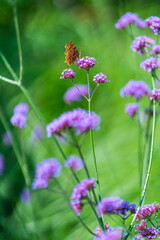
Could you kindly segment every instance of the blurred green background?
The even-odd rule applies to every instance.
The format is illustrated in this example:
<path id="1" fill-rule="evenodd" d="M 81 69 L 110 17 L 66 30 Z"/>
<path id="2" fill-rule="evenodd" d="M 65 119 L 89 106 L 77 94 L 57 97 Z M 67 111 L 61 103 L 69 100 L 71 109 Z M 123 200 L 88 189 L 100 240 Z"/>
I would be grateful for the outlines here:
<path id="1" fill-rule="evenodd" d="M 94 133 L 100 180 L 103 197 L 117 195 L 133 203 L 138 203 L 140 196 L 138 169 L 137 130 L 136 121 L 128 118 L 124 111 L 125 104 L 133 100 L 120 98 L 119 91 L 130 79 L 143 80 L 150 84 L 150 74 L 139 67 L 142 58 L 132 52 L 130 47 L 131 40 L 124 30 L 117 30 L 114 26 L 119 17 L 129 11 L 138 13 L 139 17 L 144 19 L 150 16 L 159 16 L 160 8 L 160 1 L 139 0 L 132 1 L 114 0 L 29 0 L 18 0 L 17 6 L 23 53 L 24 73 L 23 83 L 29 90 L 47 122 L 51 122 L 53 118 L 57 117 L 63 112 L 77 107 L 88 108 L 85 101 L 68 106 L 63 101 L 63 94 L 71 85 L 70 81 L 60 79 L 61 72 L 68 67 L 65 61 L 65 44 L 72 40 L 83 56 L 92 56 L 99 62 L 90 72 L 90 78 L 101 71 L 110 79 L 110 83 L 103 84 L 96 93 L 92 102 L 92 108 L 101 118 L 101 125 L 100 130 Z M 32 234 L 33 230 L 29 205 L 24 205 L 20 200 L 20 193 L 25 185 L 16 157 L 11 147 L 7 148 L 1 141 L 0 151 L 5 157 L 5 172 L 0 178 L 0 239 L 10 240 L 33 239 Z M 93 239 L 77 220 L 68 207 L 66 201 L 54 193 L 41 190 L 32 194 L 37 229 L 40 239 L 53 240 Z M 43 140 L 33 145 L 30 140 L 33 127 L 39 122 L 31 107 L 30 108 L 28 124 L 24 132 L 25 151 L 29 162 L 30 173 L 33 180 L 36 164 L 47 157 L 57 157 L 63 164 L 63 160 L 52 140 Z M 17 46 L 10 1 L 0 0 L 0 48 L 14 69 L 18 74 L 19 66 Z M 145 202 L 149 203 L 160 200 L 159 187 L 160 187 L 159 170 L 160 149 L 159 144 L 160 140 L 159 129 L 157 125 L 154 158 L 150 180 L 147 191 Z M 0 93 L 1 107 L 9 121 L 13 113 L 14 106 L 21 101 L 28 102 L 19 89 L 0 81 Z M 95 178 L 95 174 L 92 157 L 88 135 L 82 148 L 85 158 L 92 176 Z M 71 177 L 68 170 L 63 169 L 60 180 L 70 195 L 76 182 Z M 93 231 L 97 224 L 89 208 L 85 207 L 81 216 Z M 71 67 L 77 72 L 76 83 L 86 83 L 86 72 L 75 66 Z M 134 28 L 134 36 L 145 35 L 155 38 L 150 29 L 141 30 Z M 0 75 L 11 78 L 11 77 L 0 60 Z M 76 152 L 71 146 L 63 145 L 64 152 L 68 155 Z M 111 226 L 116 226 L 115 222 L 106 216 L 105 221 L 111 221 Z M 6 131 L 0 123 L 0 136 Z M 77 173 L 81 179 L 85 177 L 83 171 Z M 19 132 L 10 125 L 15 135 Z M 96 85 L 91 81 L 92 89 Z M 67 181 L 71 182 L 67 188 Z"/>

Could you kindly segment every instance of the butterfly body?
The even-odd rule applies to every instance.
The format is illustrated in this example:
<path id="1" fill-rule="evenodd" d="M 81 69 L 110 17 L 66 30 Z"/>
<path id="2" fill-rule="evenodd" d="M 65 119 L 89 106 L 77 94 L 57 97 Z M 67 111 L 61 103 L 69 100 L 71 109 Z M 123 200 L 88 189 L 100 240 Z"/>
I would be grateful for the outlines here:
<path id="1" fill-rule="evenodd" d="M 76 63 L 79 59 L 81 55 L 81 53 L 79 53 L 76 47 L 72 41 L 70 41 L 68 42 L 70 43 L 65 45 L 66 50 L 65 54 L 66 56 L 66 60 L 65 63 L 66 61 L 68 65 L 71 65 Z"/>

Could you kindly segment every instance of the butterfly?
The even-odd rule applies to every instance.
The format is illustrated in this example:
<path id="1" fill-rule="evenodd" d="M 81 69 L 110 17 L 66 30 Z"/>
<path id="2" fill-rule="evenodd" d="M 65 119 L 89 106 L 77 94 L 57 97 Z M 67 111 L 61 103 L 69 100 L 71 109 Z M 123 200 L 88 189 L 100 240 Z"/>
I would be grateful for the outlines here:
<path id="1" fill-rule="evenodd" d="M 66 50 L 65 54 L 66 56 L 66 60 L 65 63 L 66 61 L 68 65 L 75 64 L 79 59 L 81 55 L 81 52 L 79 53 L 76 47 L 72 41 L 70 41 L 68 42 L 70 43 L 65 45 Z"/>

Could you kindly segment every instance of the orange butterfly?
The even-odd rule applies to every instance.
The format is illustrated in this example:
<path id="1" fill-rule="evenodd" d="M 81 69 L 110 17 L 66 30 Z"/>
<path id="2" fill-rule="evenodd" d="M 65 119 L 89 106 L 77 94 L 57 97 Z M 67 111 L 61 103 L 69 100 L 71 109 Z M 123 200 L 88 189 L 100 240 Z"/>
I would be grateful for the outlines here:
<path id="1" fill-rule="evenodd" d="M 66 61 L 68 65 L 75 64 L 79 59 L 81 55 L 81 52 L 79 53 L 76 47 L 72 41 L 70 41 L 68 42 L 70 43 L 65 45 L 66 50 L 65 54 L 66 56 L 66 60 L 65 63 Z"/>

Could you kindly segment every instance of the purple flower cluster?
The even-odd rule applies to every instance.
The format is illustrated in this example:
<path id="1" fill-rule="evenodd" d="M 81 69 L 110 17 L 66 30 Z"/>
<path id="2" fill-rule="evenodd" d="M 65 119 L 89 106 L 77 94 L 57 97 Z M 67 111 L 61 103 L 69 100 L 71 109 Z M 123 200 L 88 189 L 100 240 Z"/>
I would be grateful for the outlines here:
<path id="1" fill-rule="evenodd" d="M 133 240 L 139 239 L 143 239 L 145 238 L 149 240 L 150 239 L 155 239 L 160 238 L 160 236 L 158 236 L 159 232 L 159 230 L 154 227 L 150 227 L 146 225 L 148 224 L 144 221 L 137 225 L 135 225 L 136 231 L 137 232 L 139 233 L 134 237 L 130 238 Z"/>
<path id="2" fill-rule="evenodd" d="M 99 235 L 100 237 L 103 233 L 103 231 L 99 225 L 95 228 L 96 230 L 96 232 L 94 232 L 96 235 L 95 240 L 98 240 L 99 239 Z M 105 224 L 105 232 L 109 231 L 110 230 L 109 226 L 109 222 Z"/>
<path id="3" fill-rule="evenodd" d="M 60 175 L 62 166 L 56 158 L 49 158 L 44 160 L 40 163 L 37 165 L 36 170 L 36 175 L 32 185 L 33 190 L 34 189 L 46 188 L 48 187 L 48 183 L 50 178 L 58 177 Z"/>
<path id="4" fill-rule="evenodd" d="M 73 79 L 75 77 L 76 73 L 72 71 L 74 70 L 71 69 L 65 69 L 62 73 L 62 77 L 61 75 L 60 79 L 64 79 L 68 78 Z"/>
<path id="5" fill-rule="evenodd" d="M 110 80 L 109 79 L 105 79 L 108 77 L 104 74 L 102 73 L 98 73 L 100 74 L 97 74 L 94 76 L 93 81 L 95 81 L 97 83 L 101 83 L 110 82 Z"/>
<path id="6" fill-rule="evenodd" d="M 11 146 L 11 140 L 9 132 L 5 132 L 7 133 L 4 133 L 3 138 L 2 136 L 3 143 L 7 146 Z"/>
<path id="7" fill-rule="evenodd" d="M 137 103 L 128 103 L 125 108 L 125 112 L 130 116 L 128 117 L 132 117 L 139 112 L 139 104 Z"/>
<path id="8" fill-rule="evenodd" d="M 100 218 L 101 217 L 106 213 L 107 214 L 121 214 L 125 216 L 126 216 L 127 212 L 130 211 L 130 213 L 135 213 L 136 204 L 130 204 L 129 202 L 125 201 L 119 197 L 117 196 L 113 197 L 106 197 L 101 200 L 98 204 L 97 206 L 97 210 Z"/>
<path id="9" fill-rule="evenodd" d="M 148 58 L 142 62 L 141 61 L 140 67 L 141 67 L 145 70 L 149 72 L 150 72 L 155 69 L 159 69 L 160 63 L 160 58 L 157 58 L 152 57 Z"/>
<path id="10" fill-rule="evenodd" d="M 159 35 L 158 34 L 160 30 L 160 18 L 156 16 L 153 16 L 149 17 L 149 18 L 145 20 L 146 24 L 146 26 L 150 28 L 154 33 L 155 35 Z"/>
<path id="11" fill-rule="evenodd" d="M 83 160 L 75 155 L 70 155 L 68 159 L 66 160 L 65 164 L 67 168 L 70 168 L 74 170 L 78 171 L 82 169 L 84 165 Z"/>
<path id="12" fill-rule="evenodd" d="M 122 16 L 121 17 L 117 22 L 115 25 L 116 28 L 119 29 L 125 28 L 126 26 L 130 24 L 135 23 L 137 27 L 142 28 L 144 28 L 146 25 L 144 20 L 140 19 L 137 15 L 137 14 L 130 12 L 128 12 Z"/>
<path id="13" fill-rule="evenodd" d="M 26 125 L 26 116 L 29 110 L 28 104 L 24 103 L 21 103 L 17 105 L 14 109 L 14 114 L 11 118 L 11 120 L 10 120 L 13 126 L 17 126 L 19 129 L 23 129 Z"/>
<path id="14" fill-rule="evenodd" d="M 75 86 L 69 88 L 64 95 L 64 97 L 63 98 L 66 103 L 69 104 L 73 103 L 75 101 L 81 101 L 82 97 L 83 97 L 82 94 L 86 96 L 88 95 L 88 89 L 87 85 L 79 84 L 77 84 L 77 86 L 80 91 L 79 92 Z"/>
<path id="15" fill-rule="evenodd" d="M 93 184 L 95 183 L 95 179 L 93 178 L 89 178 L 91 179 L 85 179 L 83 180 L 78 184 L 74 187 L 73 192 L 71 196 L 71 206 L 77 215 L 81 215 L 80 214 L 82 210 L 83 205 L 82 200 L 86 198 L 87 196 L 88 191 L 89 191 L 96 186 Z"/>
<path id="16" fill-rule="evenodd" d="M 30 203 L 31 197 L 31 195 L 29 189 L 24 189 L 21 193 L 20 198 L 22 202 L 22 203 L 27 204 L 29 201 Z"/>
<path id="17" fill-rule="evenodd" d="M 81 58 L 76 64 L 78 67 L 79 65 L 79 69 L 82 68 L 87 70 L 91 68 L 92 66 L 93 68 L 96 63 L 97 65 L 96 59 L 95 58 L 86 56 L 86 57 Z"/>
<path id="18" fill-rule="evenodd" d="M 120 93 L 121 97 L 128 97 L 132 96 L 136 99 L 140 99 L 142 97 L 146 95 L 148 95 L 149 91 L 149 87 L 145 82 L 140 80 L 140 81 L 131 80 L 124 86 L 125 87 L 121 89 Z"/>
<path id="19" fill-rule="evenodd" d="M 143 55 L 145 52 L 145 48 L 149 48 L 152 44 L 154 44 L 155 41 L 151 38 L 149 37 L 144 36 L 140 36 L 136 38 L 135 39 L 132 43 L 131 47 L 133 51 L 138 53 L 139 55 Z"/>
<path id="20" fill-rule="evenodd" d="M 159 205 L 159 203 L 155 203 L 157 202 L 150 204 L 142 206 L 139 211 L 137 215 L 136 220 L 139 221 L 141 220 L 150 218 L 152 215 L 156 215 L 160 210 Z"/>
<path id="21" fill-rule="evenodd" d="M 48 124 L 46 128 L 47 132 L 47 136 L 50 137 L 54 134 L 58 134 L 61 135 L 62 131 L 64 131 L 71 128 L 75 129 L 77 135 L 78 135 L 89 130 L 89 129 L 93 129 L 92 130 L 99 126 L 100 121 L 100 117 L 93 112 L 91 112 L 90 116 L 89 114 L 86 110 L 80 108 L 67 112 L 66 112 L 62 114 L 58 118 L 53 120 L 52 122 Z"/>
<path id="22" fill-rule="evenodd" d="M 3 173 L 4 169 L 4 157 L 1 153 L 0 155 L 0 177 Z"/>
<path id="23" fill-rule="evenodd" d="M 151 93 L 151 95 L 150 100 L 156 99 L 154 100 L 160 101 L 160 89 L 158 89 L 154 88 Z"/>
<path id="24" fill-rule="evenodd" d="M 117 230 L 115 227 L 114 229 L 110 229 L 107 231 L 103 232 L 100 236 L 95 239 L 98 240 L 118 240 L 122 239 L 123 232 L 122 231 L 122 230 L 117 228 Z"/>
<path id="25" fill-rule="evenodd" d="M 151 53 L 156 56 L 156 55 L 160 56 L 160 45 L 154 45 L 151 50 Z"/>

